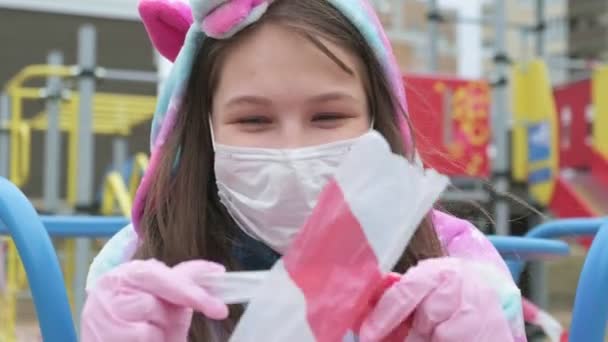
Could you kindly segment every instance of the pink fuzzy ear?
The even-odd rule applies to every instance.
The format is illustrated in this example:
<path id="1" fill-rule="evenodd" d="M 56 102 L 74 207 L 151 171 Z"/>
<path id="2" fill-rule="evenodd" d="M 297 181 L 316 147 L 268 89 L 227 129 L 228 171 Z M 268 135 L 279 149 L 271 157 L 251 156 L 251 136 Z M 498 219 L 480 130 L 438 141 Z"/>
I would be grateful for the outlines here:
<path id="1" fill-rule="evenodd" d="M 140 0 L 138 8 L 143 22 L 152 43 L 162 56 L 174 62 L 183 45 L 187 32 L 193 21 L 191 10 L 188 4 L 184 2 L 176 0 Z"/>

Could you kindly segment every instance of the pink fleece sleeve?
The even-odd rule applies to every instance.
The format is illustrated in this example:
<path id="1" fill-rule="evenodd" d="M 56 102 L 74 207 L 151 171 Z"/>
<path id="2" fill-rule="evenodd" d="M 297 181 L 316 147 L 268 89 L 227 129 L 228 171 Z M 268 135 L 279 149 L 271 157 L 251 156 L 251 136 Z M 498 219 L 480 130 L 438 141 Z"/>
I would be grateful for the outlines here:
<path id="1" fill-rule="evenodd" d="M 434 211 L 433 216 L 433 221 L 435 228 L 444 248 L 449 256 L 458 257 L 463 259 L 480 261 L 492 264 L 500 270 L 510 275 L 510 273 L 504 261 L 498 252 L 487 238 L 470 222 L 439 211 Z"/>
<path id="2" fill-rule="evenodd" d="M 449 256 L 483 265 L 485 270 L 483 280 L 487 285 L 499 294 L 505 318 L 509 323 L 512 334 L 520 340 L 525 341 L 525 330 L 521 294 L 517 299 L 513 291 L 519 291 L 511 276 L 509 269 L 499 253 L 485 235 L 470 222 L 439 211 L 433 211 L 433 220 L 435 228 L 445 250 Z"/>

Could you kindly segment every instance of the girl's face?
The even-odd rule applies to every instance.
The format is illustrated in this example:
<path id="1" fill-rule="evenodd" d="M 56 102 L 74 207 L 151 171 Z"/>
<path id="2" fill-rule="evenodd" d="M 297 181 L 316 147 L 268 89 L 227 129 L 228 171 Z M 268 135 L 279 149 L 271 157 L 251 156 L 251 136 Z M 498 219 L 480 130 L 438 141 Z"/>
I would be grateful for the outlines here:
<path id="1" fill-rule="evenodd" d="M 222 63 L 216 91 L 213 97 L 212 118 L 215 139 L 217 143 L 234 146 L 276 148 L 293 148 L 317 145 L 360 136 L 369 129 L 370 121 L 361 65 L 356 57 L 329 41 L 318 38 L 340 62 L 335 61 L 304 36 L 279 25 L 268 23 L 262 25 L 231 47 Z"/>

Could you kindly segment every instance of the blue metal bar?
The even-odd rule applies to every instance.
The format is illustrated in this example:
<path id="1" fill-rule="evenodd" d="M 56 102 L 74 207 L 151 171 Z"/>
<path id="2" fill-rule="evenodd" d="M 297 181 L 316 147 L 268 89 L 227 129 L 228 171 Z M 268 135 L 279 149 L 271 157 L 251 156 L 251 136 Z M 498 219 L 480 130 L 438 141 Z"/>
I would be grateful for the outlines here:
<path id="1" fill-rule="evenodd" d="M 551 239 L 576 238 L 586 236 L 592 236 L 596 234 L 602 224 L 608 223 L 608 217 L 604 217 L 602 218 L 572 219 L 566 219 L 547 222 L 539 225 L 528 232 L 524 237 L 537 238 L 542 238 Z M 515 280 L 518 282 L 521 274 L 525 265 L 525 259 L 519 259 L 515 260 L 509 260 L 507 263 Z"/>
<path id="2" fill-rule="evenodd" d="M 35 305 L 41 333 L 44 341 L 55 341 L 76 342 L 77 340 L 65 286 L 57 257 L 50 238 L 32 205 L 18 188 L 4 178 L 0 177 L 0 221 L 4 222 L 14 241 L 25 269 Z"/>
<path id="3" fill-rule="evenodd" d="M 100 238 L 111 237 L 122 228 L 129 224 L 129 220 L 124 217 L 79 216 L 40 216 L 41 221 L 49 235 L 55 237 L 71 237 Z M 7 235 L 10 233 L 7 227 L 0 222 L 0 235 Z"/>
<path id="4" fill-rule="evenodd" d="M 541 224 L 529 231 L 526 235 L 526 237 L 542 238 L 576 238 L 584 236 L 591 236 L 596 234 L 600 227 L 608 221 L 608 217 L 603 217 L 601 218 L 591 218 L 569 219 L 557 220 L 548 222 Z"/>
<path id="5" fill-rule="evenodd" d="M 42 221 L 50 235 L 61 237 L 82 237 L 97 238 L 110 237 L 130 223 L 128 219 L 122 216 L 118 217 L 83 216 L 41 216 Z"/>
<path id="6" fill-rule="evenodd" d="M 599 342 L 604 341 L 608 317 L 608 222 L 601 227 L 593 242 L 586 259 L 580 276 L 575 299 L 569 340 L 577 342 L 581 341 L 590 342 Z"/>
<path id="7" fill-rule="evenodd" d="M 569 255 L 570 251 L 569 245 L 563 241 L 547 239 L 509 236 L 488 236 L 489 239 L 504 259 L 509 260 L 533 260 L 546 259 Z"/>

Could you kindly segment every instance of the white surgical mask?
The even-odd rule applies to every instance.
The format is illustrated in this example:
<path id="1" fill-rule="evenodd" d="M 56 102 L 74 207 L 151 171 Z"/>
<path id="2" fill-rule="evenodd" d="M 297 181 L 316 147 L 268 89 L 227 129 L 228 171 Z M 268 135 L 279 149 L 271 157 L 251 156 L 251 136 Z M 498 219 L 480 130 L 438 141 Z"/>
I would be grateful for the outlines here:
<path id="1" fill-rule="evenodd" d="M 284 253 L 299 230 L 304 224 L 315 206 L 320 193 L 353 145 L 367 134 L 358 138 L 340 141 L 322 145 L 293 149 L 276 149 L 237 147 L 215 144 L 215 173 L 220 199 L 232 217 L 244 232 L 280 253 Z"/>

